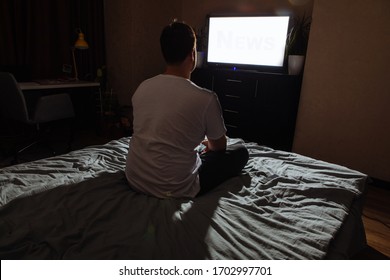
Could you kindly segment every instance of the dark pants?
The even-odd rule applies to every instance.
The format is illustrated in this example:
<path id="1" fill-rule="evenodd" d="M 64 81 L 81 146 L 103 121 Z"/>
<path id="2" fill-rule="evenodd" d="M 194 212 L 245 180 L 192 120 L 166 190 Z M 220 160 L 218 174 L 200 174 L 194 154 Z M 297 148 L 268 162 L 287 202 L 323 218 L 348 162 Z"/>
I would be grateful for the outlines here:
<path id="1" fill-rule="evenodd" d="M 228 179 L 239 175 L 249 159 L 249 155 L 247 150 L 244 145 L 240 144 L 233 145 L 229 145 L 225 151 L 209 151 L 200 155 L 202 161 L 202 165 L 199 172 L 200 186 L 200 191 L 198 194 L 198 196 L 203 194 L 216 187 L 220 184 Z"/>

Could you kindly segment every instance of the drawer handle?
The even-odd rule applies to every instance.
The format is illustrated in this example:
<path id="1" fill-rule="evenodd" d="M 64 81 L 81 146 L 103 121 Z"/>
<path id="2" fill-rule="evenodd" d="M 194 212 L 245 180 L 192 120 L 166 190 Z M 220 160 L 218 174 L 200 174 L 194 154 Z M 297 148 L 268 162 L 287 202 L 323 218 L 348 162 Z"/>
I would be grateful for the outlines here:
<path id="1" fill-rule="evenodd" d="M 239 99 L 240 97 L 241 96 L 231 95 L 226 94 L 225 97 L 235 98 Z"/>
<path id="2" fill-rule="evenodd" d="M 241 83 L 242 83 L 242 80 L 230 79 L 226 79 L 227 82 Z"/>
<path id="3" fill-rule="evenodd" d="M 236 111 L 227 109 L 222 110 L 225 112 L 238 114 L 240 112 Z"/>
<path id="4" fill-rule="evenodd" d="M 228 127 L 237 129 L 239 127 L 237 126 L 228 124 L 224 124 Z"/>

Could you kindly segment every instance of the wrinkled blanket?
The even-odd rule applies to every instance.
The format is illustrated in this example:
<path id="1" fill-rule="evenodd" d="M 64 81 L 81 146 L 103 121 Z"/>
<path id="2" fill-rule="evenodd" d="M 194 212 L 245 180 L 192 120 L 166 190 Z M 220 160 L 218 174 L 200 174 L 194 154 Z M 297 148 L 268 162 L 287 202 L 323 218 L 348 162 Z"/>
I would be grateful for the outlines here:
<path id="1" fill-rule="evenodd" d="M 322 259 L 326 257 L 331 243 L 335 239 L 350 213 L 353 202 L 362 195 L 366 175 L 345 167 L 291 153 L 275 150 L 252 143 L 245 143 L 251 158 L 240 176 L 230 179 L 206 195 L 192 199 L 159 199 L 132 191 L 127 184 L 124 173 L 129 138 L 123 138 L 98 146 L 92 146 L 60 156 L 0 169 L 0 259 Z M 242 140 L 229 138 L 229 144 Z"/>

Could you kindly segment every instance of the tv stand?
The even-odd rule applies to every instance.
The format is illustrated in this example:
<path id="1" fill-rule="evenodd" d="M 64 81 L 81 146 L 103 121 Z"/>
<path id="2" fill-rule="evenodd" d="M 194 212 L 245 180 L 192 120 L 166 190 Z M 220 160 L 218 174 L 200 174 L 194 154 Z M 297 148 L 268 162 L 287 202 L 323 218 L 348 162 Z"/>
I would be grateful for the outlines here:
<path id="1" fill-rule="evenodd" d="M 228 136 L 242 138 L 247 141 L 256 142 L 261 145 L 265 145 L 280 150 L 291 151 L 294 137 L 296 119 L 299 101 L 302 77 L 278 73 L 271 73 L 251 71 L 204 68 L 197 68 L 192 74 L 192 81 L 201 86 L 213 90 L 217 94 L 221 104 Z"/>

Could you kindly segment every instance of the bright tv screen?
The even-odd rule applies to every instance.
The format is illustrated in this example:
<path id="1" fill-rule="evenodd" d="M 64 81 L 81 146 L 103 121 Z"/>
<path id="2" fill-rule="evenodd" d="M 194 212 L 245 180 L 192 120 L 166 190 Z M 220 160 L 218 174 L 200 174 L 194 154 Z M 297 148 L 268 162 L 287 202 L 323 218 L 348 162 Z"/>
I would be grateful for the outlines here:
<path id="1" fill-rule="evenodd" d="M 283 67 L 289 20 L 289 16 L 209 16 L 209 23 L 207 59 L 208 64 L 225 64 L 237 66 L 243 65 L 265 67 Z"/>

